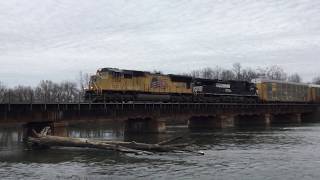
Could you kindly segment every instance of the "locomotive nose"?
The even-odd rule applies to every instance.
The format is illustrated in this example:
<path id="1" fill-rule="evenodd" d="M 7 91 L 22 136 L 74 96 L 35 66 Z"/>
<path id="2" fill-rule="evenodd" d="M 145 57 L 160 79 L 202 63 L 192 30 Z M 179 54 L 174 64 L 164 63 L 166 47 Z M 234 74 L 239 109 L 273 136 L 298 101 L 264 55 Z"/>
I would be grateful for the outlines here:
<path id="1" fill-rule="evenodd" d="M 91 76 L 89 84 L 89 89 L 92 90 L 94 89 L 94 84 L 95 84 L 97 80 L 97 76 L 96 75 L 92 75 L 94 76 Z"/>

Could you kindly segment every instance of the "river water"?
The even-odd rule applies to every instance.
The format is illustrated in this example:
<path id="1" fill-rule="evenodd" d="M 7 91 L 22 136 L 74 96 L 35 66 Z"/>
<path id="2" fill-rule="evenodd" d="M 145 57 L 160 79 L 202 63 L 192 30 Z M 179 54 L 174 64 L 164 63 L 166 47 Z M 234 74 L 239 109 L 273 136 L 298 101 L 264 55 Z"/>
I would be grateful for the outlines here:
<path id="1" fill-rule="evenodd" d="M 166 134 L 154 135 L 137 135 L 128 137 L 123 134 L 121 126 L 108 123 L 91 124 L 93 123 L 68 127 L 67 132 L 70 137 L 84 137 L 100 139 L 127 140 L 133 140 L 147 142 L 155 142 L 184 133 L 186 137 L 181 142 L 192 142 L 195 149 L 203 151 L 206 155 L 201 155 L 185 153 L 178 154 L 172 153 L 165 153 L 150 155 L 140 155 L 124 154 L 93 149 L 61 148 L 31 151 L 24 148 L 22 141 L 22 128 L 0 128 L 0 179 L 228 179 L 246 180 L 251 179 L 282 179 L 320 179 L 320 124 L 284 125 L 265 128 L 252 127 L 248 128 L 195 132 L 191 132 L 184 126 L 170 126 Z"/>

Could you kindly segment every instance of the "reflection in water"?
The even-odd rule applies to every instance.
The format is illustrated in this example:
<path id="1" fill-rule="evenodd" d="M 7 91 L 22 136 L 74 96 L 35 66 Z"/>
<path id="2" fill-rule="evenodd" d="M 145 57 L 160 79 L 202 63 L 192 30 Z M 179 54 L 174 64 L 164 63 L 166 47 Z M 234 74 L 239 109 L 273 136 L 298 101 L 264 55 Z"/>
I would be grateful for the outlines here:
<path id="1" fill-rule="evenodd" d="M 67 128 L 68 127 L 62 126 L 59 127 L 55 127 L 54 129 L 54 133 L 53 133 L 55 136 L 68 137 L 68 133 Z"/>
<path id="2" fill-rule="evenodd" d="M 23 132 L 21 128 L 1 128 L 0 131 L 0 151 L 3 150 L 14 150 L 23 140 Z"/>
<path id="3" fill-rule="evenodd" d="M 2 179 L 34 179 L 38 178 L 45 179 L 78 179 L 115 178 L 120 177 L 124 179 L 159 179 L 240 179 L 276 179 L 317 179 L 320 175 L 317 169 L 320 164 L 320 133 L 320 124 L 297 126 L 282 126 L 263 128 L 248 128 L 195 132 L 191 132 L 184 126 L 176 126 L 168 127 L 168 132 L 163 134 L 123 134 L 123 126 L 116 124 L 86 124 L 75 126 L 71 126 L 61 132 L 73 137 L 144 142 L 155 143 L 174 136 L 185 134 L 184 142 L 192 142 L 194 148 L 204 151 L 206 155 L 202 156 L 185 153 L 181 154 L 167 153 L 138 156 L 85 148 L 57 148 L 45 150 L 31 151 L 25 150 L 22 141 L 22 128 L 0 128 L 0 174 Z"/>
<path id="4" fill-rule="evenodd" d="M 122 128 L 121 124 L 115 124 L 104 123 L 100 124 L 88 124 L 90 125 L 85 124 L 81 125 L 68 127 L 68 136 L 73 137 L 85 138 L 104 139 L 109 140 L 107 139 L 112 139 L 123 140 L 123 126 Z"/>

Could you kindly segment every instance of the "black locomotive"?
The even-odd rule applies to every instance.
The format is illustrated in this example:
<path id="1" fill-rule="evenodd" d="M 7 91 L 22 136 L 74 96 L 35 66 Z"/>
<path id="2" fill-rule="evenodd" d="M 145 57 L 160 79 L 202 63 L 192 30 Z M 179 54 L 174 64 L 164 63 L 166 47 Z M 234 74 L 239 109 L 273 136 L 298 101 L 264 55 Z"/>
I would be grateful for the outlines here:
<path id="1" fill-rule="evenodd" d="M 195 98 L 199 101 L 218 102 L 255 102 L 258 100 L 257 91 L 255 84 L 245 81 L 238 81 L 232 80 L 226 81 L 220 80 L 214 79 L 216 80 L 206 79 L 196 78 L 193 82 L 193 93 Z"/>

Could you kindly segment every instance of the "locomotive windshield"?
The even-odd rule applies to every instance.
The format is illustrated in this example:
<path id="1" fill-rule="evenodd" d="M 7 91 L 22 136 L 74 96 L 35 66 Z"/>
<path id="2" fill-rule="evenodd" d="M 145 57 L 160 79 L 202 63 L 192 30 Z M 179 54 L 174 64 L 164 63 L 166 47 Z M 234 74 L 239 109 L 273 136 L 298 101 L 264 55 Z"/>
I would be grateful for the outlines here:
<path id="1" fill-rule="evenodd" d="M 95 75 L 94 75 L 90 77 L 89 85 L 89 89 L 93 89 L 95 86 L 95 84 L 97 80 L 97 76 Z"/>

